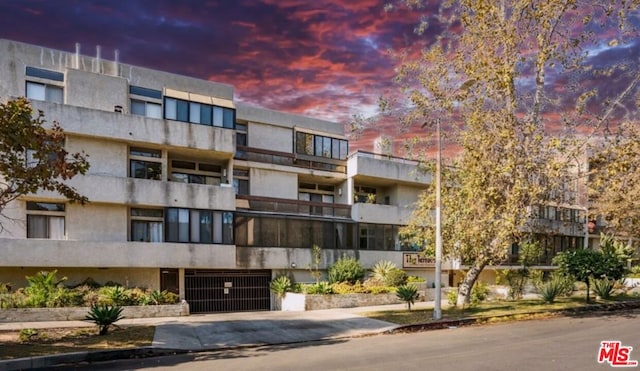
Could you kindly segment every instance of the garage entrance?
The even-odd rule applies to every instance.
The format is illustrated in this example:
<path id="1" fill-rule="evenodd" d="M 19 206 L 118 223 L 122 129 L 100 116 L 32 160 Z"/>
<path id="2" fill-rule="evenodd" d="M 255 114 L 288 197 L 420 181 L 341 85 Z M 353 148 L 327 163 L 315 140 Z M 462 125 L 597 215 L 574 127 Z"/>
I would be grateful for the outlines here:
<path id="1" fill-rule="evenodd" d="M 185 298 L 189 305 L 191 313 L 237 312 L 248 311 L 270 311 L 270 291 L 269 286 L 271 279 L 271 271 L 265 270 L 222 271 L 218 270 L 185 270 Z"/>

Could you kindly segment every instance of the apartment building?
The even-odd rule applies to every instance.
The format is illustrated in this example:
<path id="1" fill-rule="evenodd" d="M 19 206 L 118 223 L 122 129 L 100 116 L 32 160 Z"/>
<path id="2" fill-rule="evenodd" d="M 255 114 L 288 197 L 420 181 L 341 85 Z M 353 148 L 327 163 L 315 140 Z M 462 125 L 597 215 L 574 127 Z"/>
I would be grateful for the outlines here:
<path id="1" fill-rule="evenodd" d="M 433 280 L 433 262 L 424 261 L 398 237 L 398 231 L 410 215 L 410 208 L 431 177 L 415 172 L 415 162 L 366 152 L 350 152 L 342 124 L 259 108 L 235 101 L 232 86 L 133 66 L 95 56 L 88 56 L 0 39 L 0 100 L 26 95 L 36 110 L 42 110 L 49 122 L 58 121 L 66 133 L 66 149 L 70 152 L 85 151 L 91 165 L 87 174 L 68 181 L 91 201 L 84 206 L 70 203 L 56 193 L 42 191 L 22 197 L 5 208 L 0 239 L 0 282 L 12 282 L 15 288 L 25 286 L 25 276 L 44 270 L 58 269 L 59 275 L 68 277 L 67 284 L 77 284 L 89 278 L 103 284 L 110 281 L 129 286 L 141 286 L 173 291 L 189 302 L 192 312 L 269 310 L 272 300 L 268 287 L 273 276 L 287 272 L 298 281 L 311 281 L 312 245 L 322 248 L 321 269 L 325 269 L 344 254 L 357 257 L 366 268 L 387 259 L 415 274 Z"/>

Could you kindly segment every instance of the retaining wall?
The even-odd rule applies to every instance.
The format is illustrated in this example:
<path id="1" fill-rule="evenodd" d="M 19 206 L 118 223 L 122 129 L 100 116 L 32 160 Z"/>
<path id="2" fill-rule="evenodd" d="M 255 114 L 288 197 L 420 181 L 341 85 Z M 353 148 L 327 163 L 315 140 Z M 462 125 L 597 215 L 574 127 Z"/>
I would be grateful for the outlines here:
<path id="1" fill-rule="evenodd" d="M 0 310 L 0 322 L 28 322 L 51 321 L 80 320 L 84 320 L 90 309 L 89 307 L 72 307 L 68 308 L 12 308 Z M 185 316 L 189 316 L 189 307 L 186 300 L 179 304 L 169 305 L 129 306 L 125 306 L 122 315 L 127 318 L 173 317 Z"/>

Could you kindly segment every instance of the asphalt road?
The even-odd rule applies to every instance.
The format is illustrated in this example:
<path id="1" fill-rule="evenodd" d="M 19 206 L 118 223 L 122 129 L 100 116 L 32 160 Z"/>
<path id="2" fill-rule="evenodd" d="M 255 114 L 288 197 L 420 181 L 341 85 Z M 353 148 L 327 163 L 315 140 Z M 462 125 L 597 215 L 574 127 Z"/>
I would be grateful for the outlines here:
<path id="1" fill-rule="evenodd" d="M 431 331 L 418 333 L 382 335 L 353 339 L 240 349 L 176 356 L 101 363 L 75 368 L 79 370 L 121 370 L 125 369 L 158 370 L 178 369 L 185 370 L 398 370 L 406 371 L 415 370 L 588 370 L 611 369 L 610 364 L 598 364 L 597 359 L 601 340 L 620 340 L 624 346 L 633 346 L 630 359 L 640 361 L 640 310 L 630 312 L 617 312 L 613 314 L 590 314 L 586 316 L 517 322 Z"/>

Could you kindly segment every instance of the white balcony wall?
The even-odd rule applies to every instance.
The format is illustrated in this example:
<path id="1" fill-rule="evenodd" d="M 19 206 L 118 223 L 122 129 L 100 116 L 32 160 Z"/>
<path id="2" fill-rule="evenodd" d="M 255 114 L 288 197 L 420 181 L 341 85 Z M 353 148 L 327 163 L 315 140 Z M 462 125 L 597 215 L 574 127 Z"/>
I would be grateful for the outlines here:
<path id="1" fill-rule="evenodd" d="M 235 268 L 235 247 L 230 245 L 126 242 L 70 241 L 60 240 L 14 239 L 0 238 L 0 266 L 7 267 L 87 267 L 124 268 L 189 268 L 230 269 Z"/>
<path id="2" fill-rule="evenodd" d="M 90 202 L 117 204 L 123 204 L 134 206 L 179 207 L 224 210 L 235 210 L 235 192 L 231 186 L 219 186 L 181 183 L 142 179 L 92 175 L 76 176 L 66 183 L 77 188 L 78 192 L 89 198 Z M 36 197 L 43 197 L 49 199 L 62 199 L 55 192 L 37 192 Z"/>
<path id="3" fill-rule="evenodd" d="M 124 78 L 89 72 L 73 69 L 67 69 L 65 75 L 65 103 L 70 105 L 95 109 L 100 110 L 113 112 L 116 105 L 122 108 L 128 107 L 128 81 Z"/>
<path id="4" fill-rule="evenodd" d="M 298 174 L 285 172 L 254 168 L 250 168 L 250 194 L 256 196 L 290 199 L 297 199 L 298 195 L 297 191 L 298 187 Z"/>
<path id="5" fill-rule="evenodd" d="M 126 143 L 120 142 L 103 140 L 98 138 L 93 138 L 73 136 L 67 136 L 66 140 L 65 149 L 70 153 L 80 152 L 84 151 L 90 164 L 87 175 L 96 175 L 120 177 L 127 177 L 129 165 L 128 158 L 128 147 Z"/>
<path id="6" fill-rule="evenodd" d="M 50 122 L 54 120 L 58 121 L 66 133 L 92 137 L 103 138 L 115 141 L 122 141 L 142 145 L 158 145 L 174 147 L 185 147 L 216 152 L 227 158 L 231 158 L 234 153 L 234 138 L 235 134 L 234 130 L 160 119 L 153 119 L 140 116 L 101 111 L 66 105 L 34 101 L 33 107 L 44 111 L 46 119 Z"/>
<path id="7" fill-rule="evenodd" d="M 352 219 L 359 222 L 366 223 L 389 224 L 402 225 L 406 225 L 410 219 L 412 210 L 409 208 L 397 206 L 362 203 L 357 203 L 352 206 Z"/>
<path id="8" fill-rule="evenodd" d="M 347 168 L 348 177 L 367 177 L 390 180 L 397 182 L 403 182 L 415 184 L 427 184 L 431 182 L 432 178 L 431 174 L 424 174 L 417 171 L 416 162 L 394 158 L 389 158 L 383 155 L 376 155 L 365 153 L 358 153 L 349 157 Z"/>
<path id="9" fill-rule="evenodd" d="M 284 128 L 276 126 L 260 124 L 251 122 L 248 126 L 248 143 L 249 147 L 289 153 L 293 153 L 293 131 L 288 128 Z"/>

